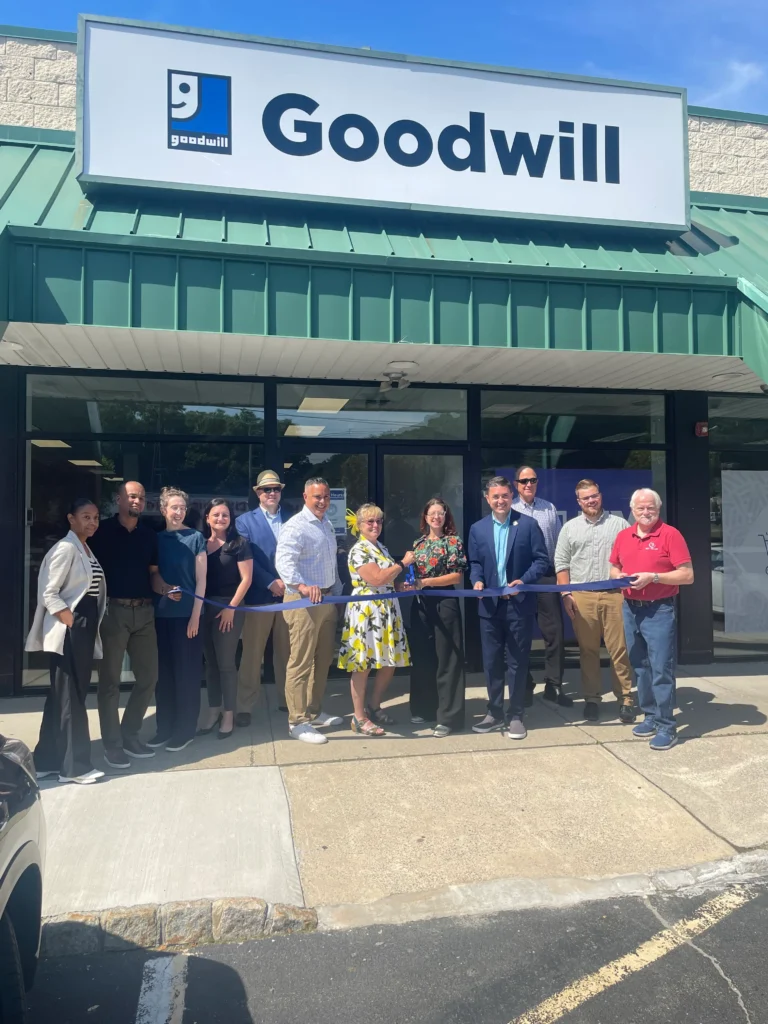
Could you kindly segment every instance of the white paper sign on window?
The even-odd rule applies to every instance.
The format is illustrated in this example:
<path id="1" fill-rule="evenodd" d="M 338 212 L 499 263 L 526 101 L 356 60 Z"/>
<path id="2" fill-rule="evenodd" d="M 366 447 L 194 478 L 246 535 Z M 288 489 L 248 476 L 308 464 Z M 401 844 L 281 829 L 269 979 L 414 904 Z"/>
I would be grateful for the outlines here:
<path id="1" fill-rule="evenodd" d="M 723 538 L 722 559 L 713 557 L 712 576 L 715 611 L 718 604 L 718 595 L 722 594 L 726 633 L 751 634 L 768 632 L 768 472 L 750 471 L 722 471 L 722 512 Z"/>

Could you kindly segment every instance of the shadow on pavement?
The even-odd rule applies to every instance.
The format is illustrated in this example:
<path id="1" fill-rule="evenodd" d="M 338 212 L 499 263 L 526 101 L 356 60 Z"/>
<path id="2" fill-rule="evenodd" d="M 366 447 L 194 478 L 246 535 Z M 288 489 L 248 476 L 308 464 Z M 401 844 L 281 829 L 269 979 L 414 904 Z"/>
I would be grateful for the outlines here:
<path id="1" fill-rule="evenodd" d="M 41 958 L 35 984 L 28 996 L 29 1024 L 83 1024 L 134 1024 L 138 1022 L 195 1020 L 213 1024 L 254 1024 L 245 987 L 237 970 L 227 964 L 201 956 L 184 956 L 186 979 L 180 998 L 175 1005 L 170 998 L 171 986 L 155 985 L 151 991 L 143 991 L 145 980 L 154 974 L 158 961 L 171 961 L 180 951 L 147 950 L 125 941 L 122 951 L 84 953 L 80 951 L 95 948 L 99 941 L 98 930 L 87 924 L 74 922 L 66 925 L 68 944 L 73 954 Z M 164 1017 L 161 1011 L 167 1004 L 169 1013 Z"/>
<path id="2" fill-rule="evenodd" d="M 677 719 L 679 739 L 699 737 L 732 726 L 757 726 L 764 725 L 768 719 L 755 705 L 748 704 L 714 703 L 717 699 L 716 694 L 689 686 L 677 687 L 677 703 L 680 713 Z"/>

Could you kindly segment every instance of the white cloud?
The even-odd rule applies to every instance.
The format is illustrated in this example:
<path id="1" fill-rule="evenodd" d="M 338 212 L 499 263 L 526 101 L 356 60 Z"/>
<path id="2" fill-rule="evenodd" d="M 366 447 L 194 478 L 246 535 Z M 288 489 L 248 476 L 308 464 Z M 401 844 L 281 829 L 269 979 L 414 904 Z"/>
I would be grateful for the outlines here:
<path id="1" fill-rule="evenodd" d="M 766 66 L 754 62 L 733 60 L 727 63 L 727 75 L 718 88 L 708 93 L 701 98 L 702 105 L 709 106 L 719 106 L 726 103 L 735 101 L 752 87 L 759 83 L 763 82 L 766 77 Z"/>

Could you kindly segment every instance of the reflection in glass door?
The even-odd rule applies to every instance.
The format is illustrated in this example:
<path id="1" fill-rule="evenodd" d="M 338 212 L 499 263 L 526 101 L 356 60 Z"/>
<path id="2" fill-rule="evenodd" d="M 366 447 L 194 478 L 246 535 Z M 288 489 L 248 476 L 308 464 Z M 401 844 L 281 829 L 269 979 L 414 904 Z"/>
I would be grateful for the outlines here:
<path id="1" fill-rule="evenodd" d="M 385 515 L 383 542 L 395 557 L 399 557 L 412 546 L 419 533 L 420 516 L 424 505 L 432 497 L 441 496 L 451 507 L 459 533 L 463 536 L 463 477 L 464 457 L 460 454 L 418 454 L 404 451 L 396 453 L 384 453 L 381 458 L 382 468 L 380 486 L 381 502 Z"/>

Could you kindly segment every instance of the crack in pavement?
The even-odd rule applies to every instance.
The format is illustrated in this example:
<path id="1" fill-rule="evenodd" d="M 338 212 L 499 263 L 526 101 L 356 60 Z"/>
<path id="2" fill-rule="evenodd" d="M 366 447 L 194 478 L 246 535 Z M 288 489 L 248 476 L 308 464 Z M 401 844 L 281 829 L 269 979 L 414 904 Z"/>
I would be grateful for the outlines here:
<path id="1" fill-rule="evenodd" d="M 723 968 L 718 959 L 713 955 L 707 952 L 690 939 L 686 939 L 684 943 L 690 947 L 710 962 L 720 976 L 724 980 L 735 997 L 738 1005 L 744 1014 L 747 1024 L 755 1024 L 744 1002 L 741 992 Z M 658 921 L 666 928 L 672 927 L 671 923 L 653 906 L 648 898 L 644 897 L 643 902 Z"/>

